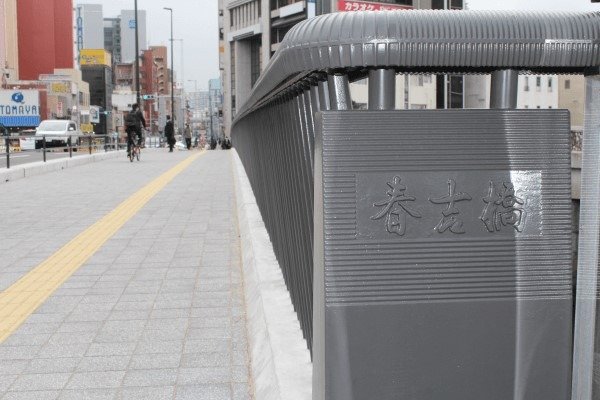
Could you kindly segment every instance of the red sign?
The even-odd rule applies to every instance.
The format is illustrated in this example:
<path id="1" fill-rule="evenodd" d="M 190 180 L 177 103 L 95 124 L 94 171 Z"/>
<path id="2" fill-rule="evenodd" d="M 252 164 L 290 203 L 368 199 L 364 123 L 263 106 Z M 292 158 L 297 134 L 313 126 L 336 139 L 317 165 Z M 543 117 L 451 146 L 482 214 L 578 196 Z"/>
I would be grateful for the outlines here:
<path id="1" fill-rule="evenodd" d="M 360 1 L 342 0 L 338 0 L 337 7 L 338 5 L 338 11 L 380 11 L 393 10 L 412 9 L 413 7 L 409 5 L 401 5 L 385 3 L 369 2 Z"/>

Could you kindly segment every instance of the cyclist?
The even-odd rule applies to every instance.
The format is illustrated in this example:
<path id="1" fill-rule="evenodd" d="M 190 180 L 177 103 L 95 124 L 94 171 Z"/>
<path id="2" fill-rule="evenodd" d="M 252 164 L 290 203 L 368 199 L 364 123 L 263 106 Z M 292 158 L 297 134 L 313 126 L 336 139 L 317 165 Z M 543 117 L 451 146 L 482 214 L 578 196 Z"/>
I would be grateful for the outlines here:
<path id="1" fill-rule="evenodd" d="M 141 146 L 142 138 L 142 125 L 145 130 L 146 128 L 146 122 L 143 115 L 142 111 L 139 109 L 139 105 L 136 103 L 132 105 L 132 108 L 125 118 L 125 122 L 127 137 L 127 153 L 129 157 L 131 153 L 131 148 L 132 144 L 135 144 L 134 139 L 134 135 L 136 135 L 138 139 L 137 142 L 137 146 Z"/>

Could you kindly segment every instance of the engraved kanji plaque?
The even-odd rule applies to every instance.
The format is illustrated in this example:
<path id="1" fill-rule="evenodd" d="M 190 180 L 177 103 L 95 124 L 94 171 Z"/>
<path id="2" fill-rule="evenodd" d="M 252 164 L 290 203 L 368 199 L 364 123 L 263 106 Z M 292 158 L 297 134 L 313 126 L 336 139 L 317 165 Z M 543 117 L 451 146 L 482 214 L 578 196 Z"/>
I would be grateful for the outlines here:
<path id="1" fill-rule="evenodd" d="M 572 308 L 570 160 L 569 115 L 565 110 L 413 110 L 409 111 L 328 111 L 317 114 L 315 173 L 314 369 L 317 388 L 323 388 L 327 400 L 397 400 L 523 400 L 527 399 L 566 400 L 570 397 Z"/>

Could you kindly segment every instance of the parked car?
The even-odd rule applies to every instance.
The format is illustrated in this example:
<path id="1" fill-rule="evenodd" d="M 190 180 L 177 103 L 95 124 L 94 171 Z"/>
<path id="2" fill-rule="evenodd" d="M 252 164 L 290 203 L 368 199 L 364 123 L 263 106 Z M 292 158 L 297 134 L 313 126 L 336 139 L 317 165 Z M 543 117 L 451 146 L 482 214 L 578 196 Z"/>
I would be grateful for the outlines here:
<path id="1" fill-rule="evenodd" d="M 77 144 L 78 140 L 82 135 L 75 122 L 68 120 L 43 120 L 36 130 L 35 136 L 37 141 L 36 146 L 37 148 L 41 147 L 41 141 L 43 136 L 46 136 L 46 147 L 57 147 L 66 146 L 69 137 L 71 137 L 71 141 L 73 145 Z"/>

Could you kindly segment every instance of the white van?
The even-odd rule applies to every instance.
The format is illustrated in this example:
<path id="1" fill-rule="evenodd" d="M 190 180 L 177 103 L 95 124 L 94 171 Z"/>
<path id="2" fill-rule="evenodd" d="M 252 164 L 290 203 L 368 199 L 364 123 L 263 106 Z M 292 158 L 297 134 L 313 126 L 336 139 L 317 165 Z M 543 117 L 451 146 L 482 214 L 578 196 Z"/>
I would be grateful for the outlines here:
<path id="1" fill-rule="evenodd" d="M 36 129 L 35 138 L 36 136 L 36 141 L 41 140 L 43 136 L 46 136 L 46 143 L 47 147 L 58 146 L 67 146 L 68 137 L 71 137 L 72 145 L 76 145 L 80 136 L 82 135 L 75 122 L 70 120 L 43 120 Z"/>

